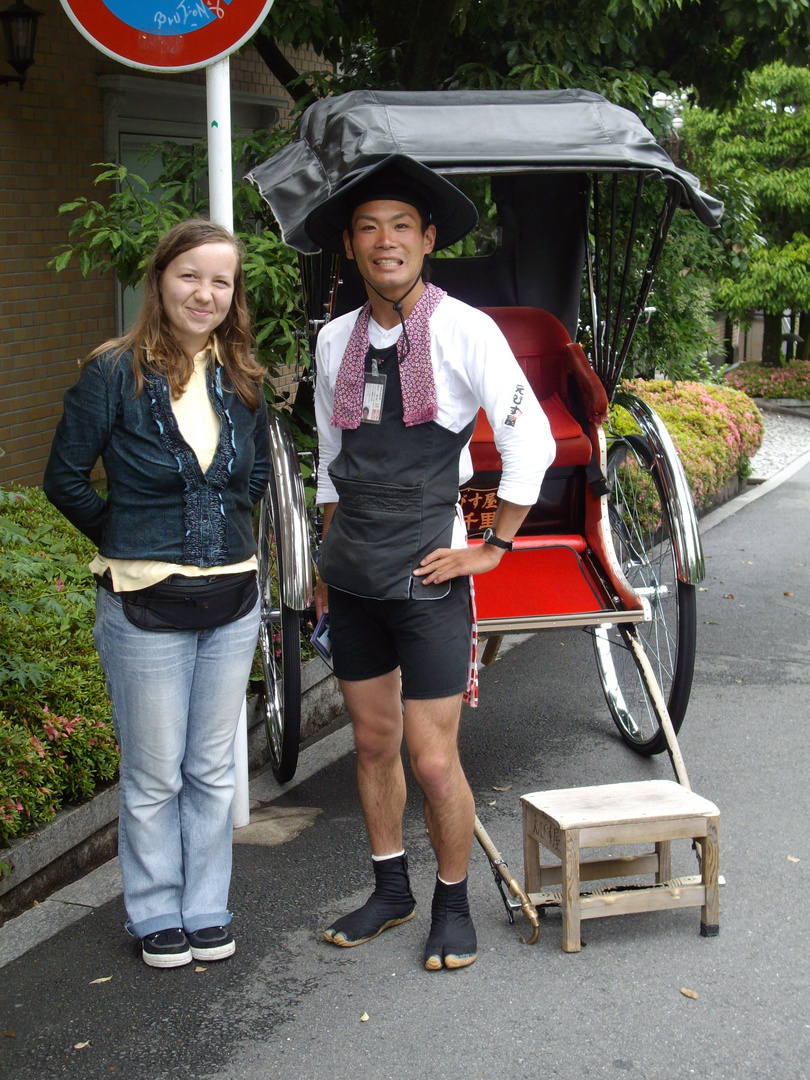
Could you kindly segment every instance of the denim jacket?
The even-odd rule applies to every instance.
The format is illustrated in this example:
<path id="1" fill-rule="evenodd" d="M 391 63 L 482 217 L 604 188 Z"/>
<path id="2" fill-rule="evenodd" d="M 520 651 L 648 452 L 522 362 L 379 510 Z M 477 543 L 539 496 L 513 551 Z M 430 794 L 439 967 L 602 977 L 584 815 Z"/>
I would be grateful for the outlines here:
<path id="1" fill-rule="evenodd" d="M 270 473 L 269 432 L 264 405 L 252 413 L 223 380 L 222 369 L 208 365 L 207 392 L 221 423 L 218 446 L 208 470 L 203 474 L 195 455 L 179 431 L 171 405 L 168 381 L 160 375 L 147 374 L 143 391 L 135 398 L 131 351 L 116 361 L 107 353 L 86 364 L 77 383 L 64 394 L 64 412 L 56 430 L 43 482 L 46 497 L 109 558 L 146 559 L 203 567 L 233 564 L 247 559 L 257 551 L 252 528 L 252 507 L 263 495 Z M 106 472 L 108 497 L 105 501 L 93 488 L 88 477 L 100 455 Z"/>

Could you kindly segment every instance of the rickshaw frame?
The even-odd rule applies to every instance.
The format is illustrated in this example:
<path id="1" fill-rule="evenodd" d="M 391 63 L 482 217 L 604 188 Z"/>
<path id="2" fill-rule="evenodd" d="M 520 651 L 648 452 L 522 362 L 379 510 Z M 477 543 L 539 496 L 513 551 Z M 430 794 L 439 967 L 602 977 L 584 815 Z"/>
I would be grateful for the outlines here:
<path id="1" fill-rule="evenodd" d="M 707 227 L 717 225 L 723 208 L 687 173 L 676 166 L 635 115 L 588 91 L 354 92 L 314 103 L 304 114 L 295 141 L 248 176 L 269 202 L 287 243 L 300 252 L 311 355 L 320 324 L 366 300 L 360 281 L 352 283 L 335 258 L 316 252 L 302 225 L 307 213 L 353 172 L 391 153 L 406 153 L 450 178 L 487 176 L 502 219 L 500 247 L 486 259 L 434 259 L 433 280 L 459 299 L 497 312 L 531 309 L 549 313 L 574 344 L 580 329 L 582 282 L 586 281 L 590 334 L 588 361 L 608 400 L 622 406 L 637 424 L 639 435 L 612 435 L 609 447 L 597 417 L 590 416 L 581 428 L 600 470 L 614 485 L 614 496 L 588 494 L 580 470 L 570 482 L 583 491 L 598 519 L 578 564 L 596 562 L 591 591 L 602 589 L 601 609 L 521 618 L 484 613 L 479 626 L 497 637 L 512 630 L 584 625 L 594 633 L 597 663 L 611 714 L 625 741 L 641 753 L 668 751 L 680 783 L 689 785 L 676 737 L 686 707 L 694 662 L 694 627 L 686 645 L 665 641 L 662 652 L 689 649 L 676 691 L 678 657 L 659 656 L 655 640 L 645 639 L 658 670 L 651 665 L 639 636 L 639 624 L 655 624 L 657 609 L 673 600 L 677 619 L 681 601 L 688 596 L 694 621 L 694 587 L 703 579 L 704 565 L 697 518 L 678 452 L 658 415 L 638 397 L 617 390 L 674 214 L 679 206 L 691 210 Z M 288 625 L 298 625 L 312 603 L 311 536 L 292 436 L 286 421 L 276 414 L 271 421 L 274 473 L 261 515 L 260 552 L 267 723 L 274 772 L 282 782 L 295 772 L 300 716 L 300 657 Z M 635 474 L 642 474 L 661 502 L 660 521 L 644 533 L 628 514 L 629 496 L 615 494 Z M 664 192 L 642 272 L 632 271 L 645 184 L 661 180 Z M 658 725 L 651 736 L 641 733 L 628 702 L 622 654 L 632 662 L 646 706 Z M 515 905 L 528 914 L 527 899 L 477 820 L 476 831 L 496 874 L 516 900 L 504 899 L 511 916 Z M 673 582 L 647 577 L 639 592 L 629 579 L 663 550 Z M 629 225 L 616 222 L 620 179 L 631 177 L 636 187 Z M 556 538 L 533 537 L 523 543 L 531 550 L 554 546 Z M 573 410 L 576 389 L 569 379 L 560 392 Z M 486 651 L 489 661 L 497 651 L 494 639 Z M 580 389 L 589 390 L 579 371 Z"/>

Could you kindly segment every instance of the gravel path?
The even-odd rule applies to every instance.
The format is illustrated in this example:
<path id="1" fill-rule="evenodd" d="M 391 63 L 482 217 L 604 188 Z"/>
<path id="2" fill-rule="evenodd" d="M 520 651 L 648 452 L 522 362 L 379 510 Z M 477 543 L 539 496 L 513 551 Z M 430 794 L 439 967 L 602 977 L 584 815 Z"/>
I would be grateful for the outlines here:
<path id="1" fill-rule="evenodd" d="M 751 460 L 751 479 L 758 480 L 768 479 L 805 451 L 810 449 L 810 417 L 791 415 L 763 409 L 764 431 L 763 445 Z"/>

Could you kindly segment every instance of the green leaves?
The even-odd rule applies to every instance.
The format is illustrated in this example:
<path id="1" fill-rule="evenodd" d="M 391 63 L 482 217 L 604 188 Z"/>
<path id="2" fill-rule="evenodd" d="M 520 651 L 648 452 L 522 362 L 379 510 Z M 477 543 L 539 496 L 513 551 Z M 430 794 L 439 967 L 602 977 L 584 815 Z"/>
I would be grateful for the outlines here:
<path id="1" fill-rule="evenodd" d="M 160 171 L 153 185 L 118 163 L 97 162 L 95 184 L 114 184 L 106 202 L 81 197 L 61 205 L 59 213 L 71 217 L 68 229 L 69 242 L 50 260 L 49 267 L 60 274 L 76 260 L 82 275 L 113 273 L 126 288 L 140 283 L 150 254 L 159 237 L 176 222 L 194 216 L 208 216 L 207 144 L 205 140 L 192 144 L 159 143 L 148 151 L 145 161 L 160 160 Z M 234 187 L 234 228 L 245 249 L 244 265 L 246 290 L 253 314 L 257 356 L 273 376 L 296 362 L 308 363 L 299 294 L 298 255 L 283 244 L 269 209 L 253 186 L 237 178 Z M 264 161 L 289 140 L 292 132 L 275 130 L 238 135 L 234 138 L 234 176 L 240 178 L 256 164 Z"/>
<path id="2" fill-rule="evenodd" d="M 111 725 L 105 684 L 92 640 L 94 582 L 87 566 L 95 548 L 75 531 L 38 490 L 0 489 L 0 843 L 53 816 L 63 799 L 83 798 L 91 794 L 99 779 L 111 779 L 117 767 L 117 750 Z"/>
<path id="3" fill-rule="evenodd" d="M 767 314 L 780 315 L 787 308 L 800 311 L 810 310 L 810 238 L 798 232 L 789 242 L 782 245 L 761 247 L 750 258 L 746 272 L 738 278 L 725 277 L 720 280 L 717 291 L 718 300 L 734 319 L 744 322 L 750 321 L 750 313 L 755 309 L 763 309 Z"/>

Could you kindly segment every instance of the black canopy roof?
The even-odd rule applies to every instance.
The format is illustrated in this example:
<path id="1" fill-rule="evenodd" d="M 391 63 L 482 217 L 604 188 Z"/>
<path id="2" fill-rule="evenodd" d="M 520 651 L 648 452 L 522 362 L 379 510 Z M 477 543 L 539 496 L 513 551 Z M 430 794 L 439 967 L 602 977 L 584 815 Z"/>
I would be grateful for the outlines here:
<path id="1" fill-rule="evenodd" d="M 708 227 L 718 224 L 723 204 L 702 190 L 696 178 L 676 166 L 635 114 L 611 103 L 598 94 L 582 90 L 553 91 L 471 91 L 433 92 L 355 91 L 315 102 L 304 114 L 295 141 L 248 175 L 269 203 L 281 227 L 284 241 L 302 253 L 316 250 L 302 228 L 308 212 L 331 194 L 347 174 L 378 158 L 393 153 L 407 154 L 445 174 L 516 173 L 538 170 L 567 173 L 633 171 L 655 172 L 679 186 L 682 200 Z"/>

